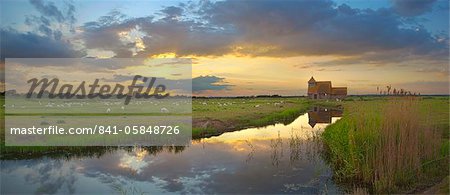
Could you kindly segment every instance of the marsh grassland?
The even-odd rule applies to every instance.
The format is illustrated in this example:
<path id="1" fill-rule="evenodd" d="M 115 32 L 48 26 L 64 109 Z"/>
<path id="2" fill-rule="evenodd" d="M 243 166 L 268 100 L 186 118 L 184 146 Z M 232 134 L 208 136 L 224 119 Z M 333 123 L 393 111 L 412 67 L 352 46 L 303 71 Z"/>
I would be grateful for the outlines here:
<path id="1" fill-rule="evenodd" d="M 304 98 L 298 97 L 277 97 L 275 98 L 194 98 L 192 101 L 192 120 L 193 118 L 192 137 L 198 139 L 215 135 L 219 135 L 225 132 L 238 130 L 249 127 L 258 127 L 278 123 L 288 124 L 301 114 L 305 113 L 311 106 L 318 105 L 336 105 L 335 103 L 310 101 Z M 10 157 L 26 155 L 46 155 L 55 153 L 66 152 L 75 153 L 84 151 L 86 147 L 4 147 L 4 123 L 1 123 L 1 146 L 2 158 L 6 155 Z M 94 110 L 96 113 L 91 114 L 81 113 L 74 113 L 74 115 L 81 116 L 112 116 L 131 115 L 122 113 L 119 105 L 113 105 L 114 107 L 109 104 L 91 102 L 90 111 Z M 147 116 L 148 114 L 141 111 L 157 112 L 162 108 L 167 108 L 171 111 L 176 110 L 172 102 L 155 106 L 155 104 L 146 104 L 144 103 L 136 105 L 132 103 L 127 110 L 135 110 L 139 109 L 139 113 L 133 113 L 133 116 Z M 36 106 L 37 102 L 28 102 L 26 100 L 14 102 L 17 109 L 24 105 L 31 109 L 30 103 Z M 70 109 L 82 109 L 70 107 L 72 108 L 63 109 L 51 108 L 63 113 L 71 117 Z M 1 119 L 4 120 L 4 107 L 1 107 Z M 68 103 L 55 101 L 55 105 L 62 104 Z M 110 113 L 105 112 L 108 108 L 112 108 Z M 0 100 L 4 104 L 4 96 Z M 104 148 L 99 147 L 100 152 L 104 150 Z M 45 115 L 50 115 L 55 113 L 45 113 Z"/>
<path id="2" fill-rule="evenodd" d="M 328 126 L 322 136 L 327 149 L 326 157 L 334 169 L 334 177 L 338 182 L 350 184 L 366 190 L 373 193 L 389 193 L 418 192 L 448 176 L 449 170 L 449 97 L 436 97 L 432 98 L 422 97 L 393 97 L 366 101 L 346 101 L 343 105 L 345 109 L 343 118 L 334 124 Z"/>
<path id="3" fill-rule="evenodd" d="M 433 186 L 433 193 L 448 193 L 449 153 L 449 96 L 435 97 L 373 97 L 352 96 L 341 102 L 327 101 L 313 101 L 300 97 L 250 98 L 193 98 L 192 103 L 192 114 L 193 124 L 192 133 L 193 139 L 199 139 L 219 135 L 225 132 L 280 123 L 289 124 L 300 115 L 306 112 L 314 106 L 335 107 L 344 107 L 344 115 L 335 123 L 327 127 L 321 136 L 324 145 L 323 156 L 328 164 L 332 167 L 334 181 L 340 184 L 350 192 L 365 193 L 405 193 L 426 192 L 435 184 L 440 182 L 441 186 Z M 23 159 L 47 157 L 82 156 L 95 156 L 99 157 L 109 152 L 114 152 L 119 147 L 4 147 L 4 122 L 0 128 L 2 137 L 0 156 L 2 160 L 11 159 Z M 148 151 L 162 151 L 163 147 L 149 147 Z M 4 121 L 4 111 L 2 106 L 0 116 Z M 141 109 L 147 109 L 143 106 L 139 105 Z M 108 115 L 98 113 L 95 115 Z"/>

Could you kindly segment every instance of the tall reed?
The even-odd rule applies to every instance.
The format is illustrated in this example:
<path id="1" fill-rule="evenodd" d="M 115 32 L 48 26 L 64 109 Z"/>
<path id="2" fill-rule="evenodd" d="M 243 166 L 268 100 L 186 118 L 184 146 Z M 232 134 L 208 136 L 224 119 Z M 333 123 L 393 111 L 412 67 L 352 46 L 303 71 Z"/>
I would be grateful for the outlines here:
<path id="1" fill-rule="evenodd" d="M 327 147 L 328 159 L 333 166 L 336 178 L 342 182 L 346 182 L 362 184 L 368 187 L 374 192 L 381 193 L 404 192 L 412 188 L 419 182 L 442 167 L 446 167 L 448 174 L 448 166 L 442 166 L 442 162 L 438 162 L 442 143 L 442 132 L 435 128 L 434 122 L 429 119 L 431 112 L 422 109 L 423 105 L 421 97 L 393 97 L 383 101 L 353 102 L 346 105 L 346 112 L 343 118 L 336 123 L 327 127 L 323 135 L 324 140 Z"/>
<path id="2" fill-rule="evenodd" d="M 415 97 L 407 97 L 405 98 L 394 98 L 385 104 L 382 110 L 382 117 L 379 136 L 372 158 L 368 159 L 374 168 L 373 182 L 376 191 L 385 192 L 390 192 L 397 189 L 397 186 L 409 185 L 424 174 L 422 164 L 427 161 L 438 158 L 439 152 L 442 142 L 441 133 L 434 128 L 432 123 L 428 120 L 429 112 L 422 116 L 419 104 L 419 99 Z"/>

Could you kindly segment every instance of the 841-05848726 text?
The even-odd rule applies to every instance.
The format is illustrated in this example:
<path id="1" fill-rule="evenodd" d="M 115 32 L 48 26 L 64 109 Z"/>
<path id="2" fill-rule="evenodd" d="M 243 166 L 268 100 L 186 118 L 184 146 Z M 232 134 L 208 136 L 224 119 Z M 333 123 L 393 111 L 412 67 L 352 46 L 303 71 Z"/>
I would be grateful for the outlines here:
<path id="1" fill-rule="evenodd" d="M 13 135 L 63 135 L 63 134 L 70 135 L 96 135 L 94 134 L 103 135 L 117 135 L 121 134 L 130 135 L 149 135 L 153 134 L 158 135 L 178 135 L 180 132 L 180 126 L 174 126 L 158 125 L 154 126 L 136 125 L 129 125 L 121 127 L 113 125 L 96 125 L 93 127 L 81 127 L 73 128 L 75 127 L 68 128 L 64 128 L 52 125 L 47 127 L 37 127 L 33 126 L 28 128 L 20 128 L 10 127 L 10 134 Z"/>

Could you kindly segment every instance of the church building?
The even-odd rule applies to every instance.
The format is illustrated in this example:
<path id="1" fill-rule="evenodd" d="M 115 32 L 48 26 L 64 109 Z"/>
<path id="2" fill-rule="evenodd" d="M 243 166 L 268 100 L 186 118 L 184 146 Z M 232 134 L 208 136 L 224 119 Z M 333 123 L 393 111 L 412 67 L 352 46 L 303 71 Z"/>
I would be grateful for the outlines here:
<path id="1" fill-rule="evenodd" d="M 308 92 L 307 94 L 309 99 L 342 99 L 346 97 L 347 95 L 347 87 L 332 87 L 332 85 L 331 81 L 316 81 L 312 76 L 311 78 L 308 82 Z"/>

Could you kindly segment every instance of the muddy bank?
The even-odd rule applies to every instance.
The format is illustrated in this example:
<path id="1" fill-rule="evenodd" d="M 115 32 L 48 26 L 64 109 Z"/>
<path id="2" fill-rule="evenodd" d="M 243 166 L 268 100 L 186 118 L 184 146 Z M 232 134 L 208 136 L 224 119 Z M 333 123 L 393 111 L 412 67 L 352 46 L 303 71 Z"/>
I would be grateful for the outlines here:
<path id="1" fill-rule="evenodd" d="M 408 193 L 415 194 L 449 194 L 449 184 L 450 186 L 449 180 L 449 176 L 447 176 L 439 182 L 436 182 L 434 185 L 430 186 L 429 187 L 422 190 L 415 190 Z"/>
<path id="2" fill-rule="evenodd" d="M 225 120 L 225 121 L 217 119 L 205 118 L 194 118 L 192 122 L 193 131 L 192 135 L 193 139 L 207 138 L 220 135 L 226 132 L 230 132 L 248 128 L 261 127 L 278 123 L 288 124 L 295 120 L 299 116 L 306 112 L 298 112 L 297 114 L 283 118 L 282 120 L 272 119 L 268 120 L 266 117 L 252 119 L 242 120 Z"/>
<path id="3" fill-rule="evenodd" d="M 229 132 L 234 131 L 239 129 L 233 124 L 236 124 L 236 121 L 223 121 L 216 119 L 204 118 L 200 118 L 202 119 L 193 119 L 192 123 L 193 129 L 197 129 L 193 131 L 193 135 L 191 136 L 195 139 L 203 138 L 207 138 L 212 136 L 216 136 L 226 132 Z"/>

